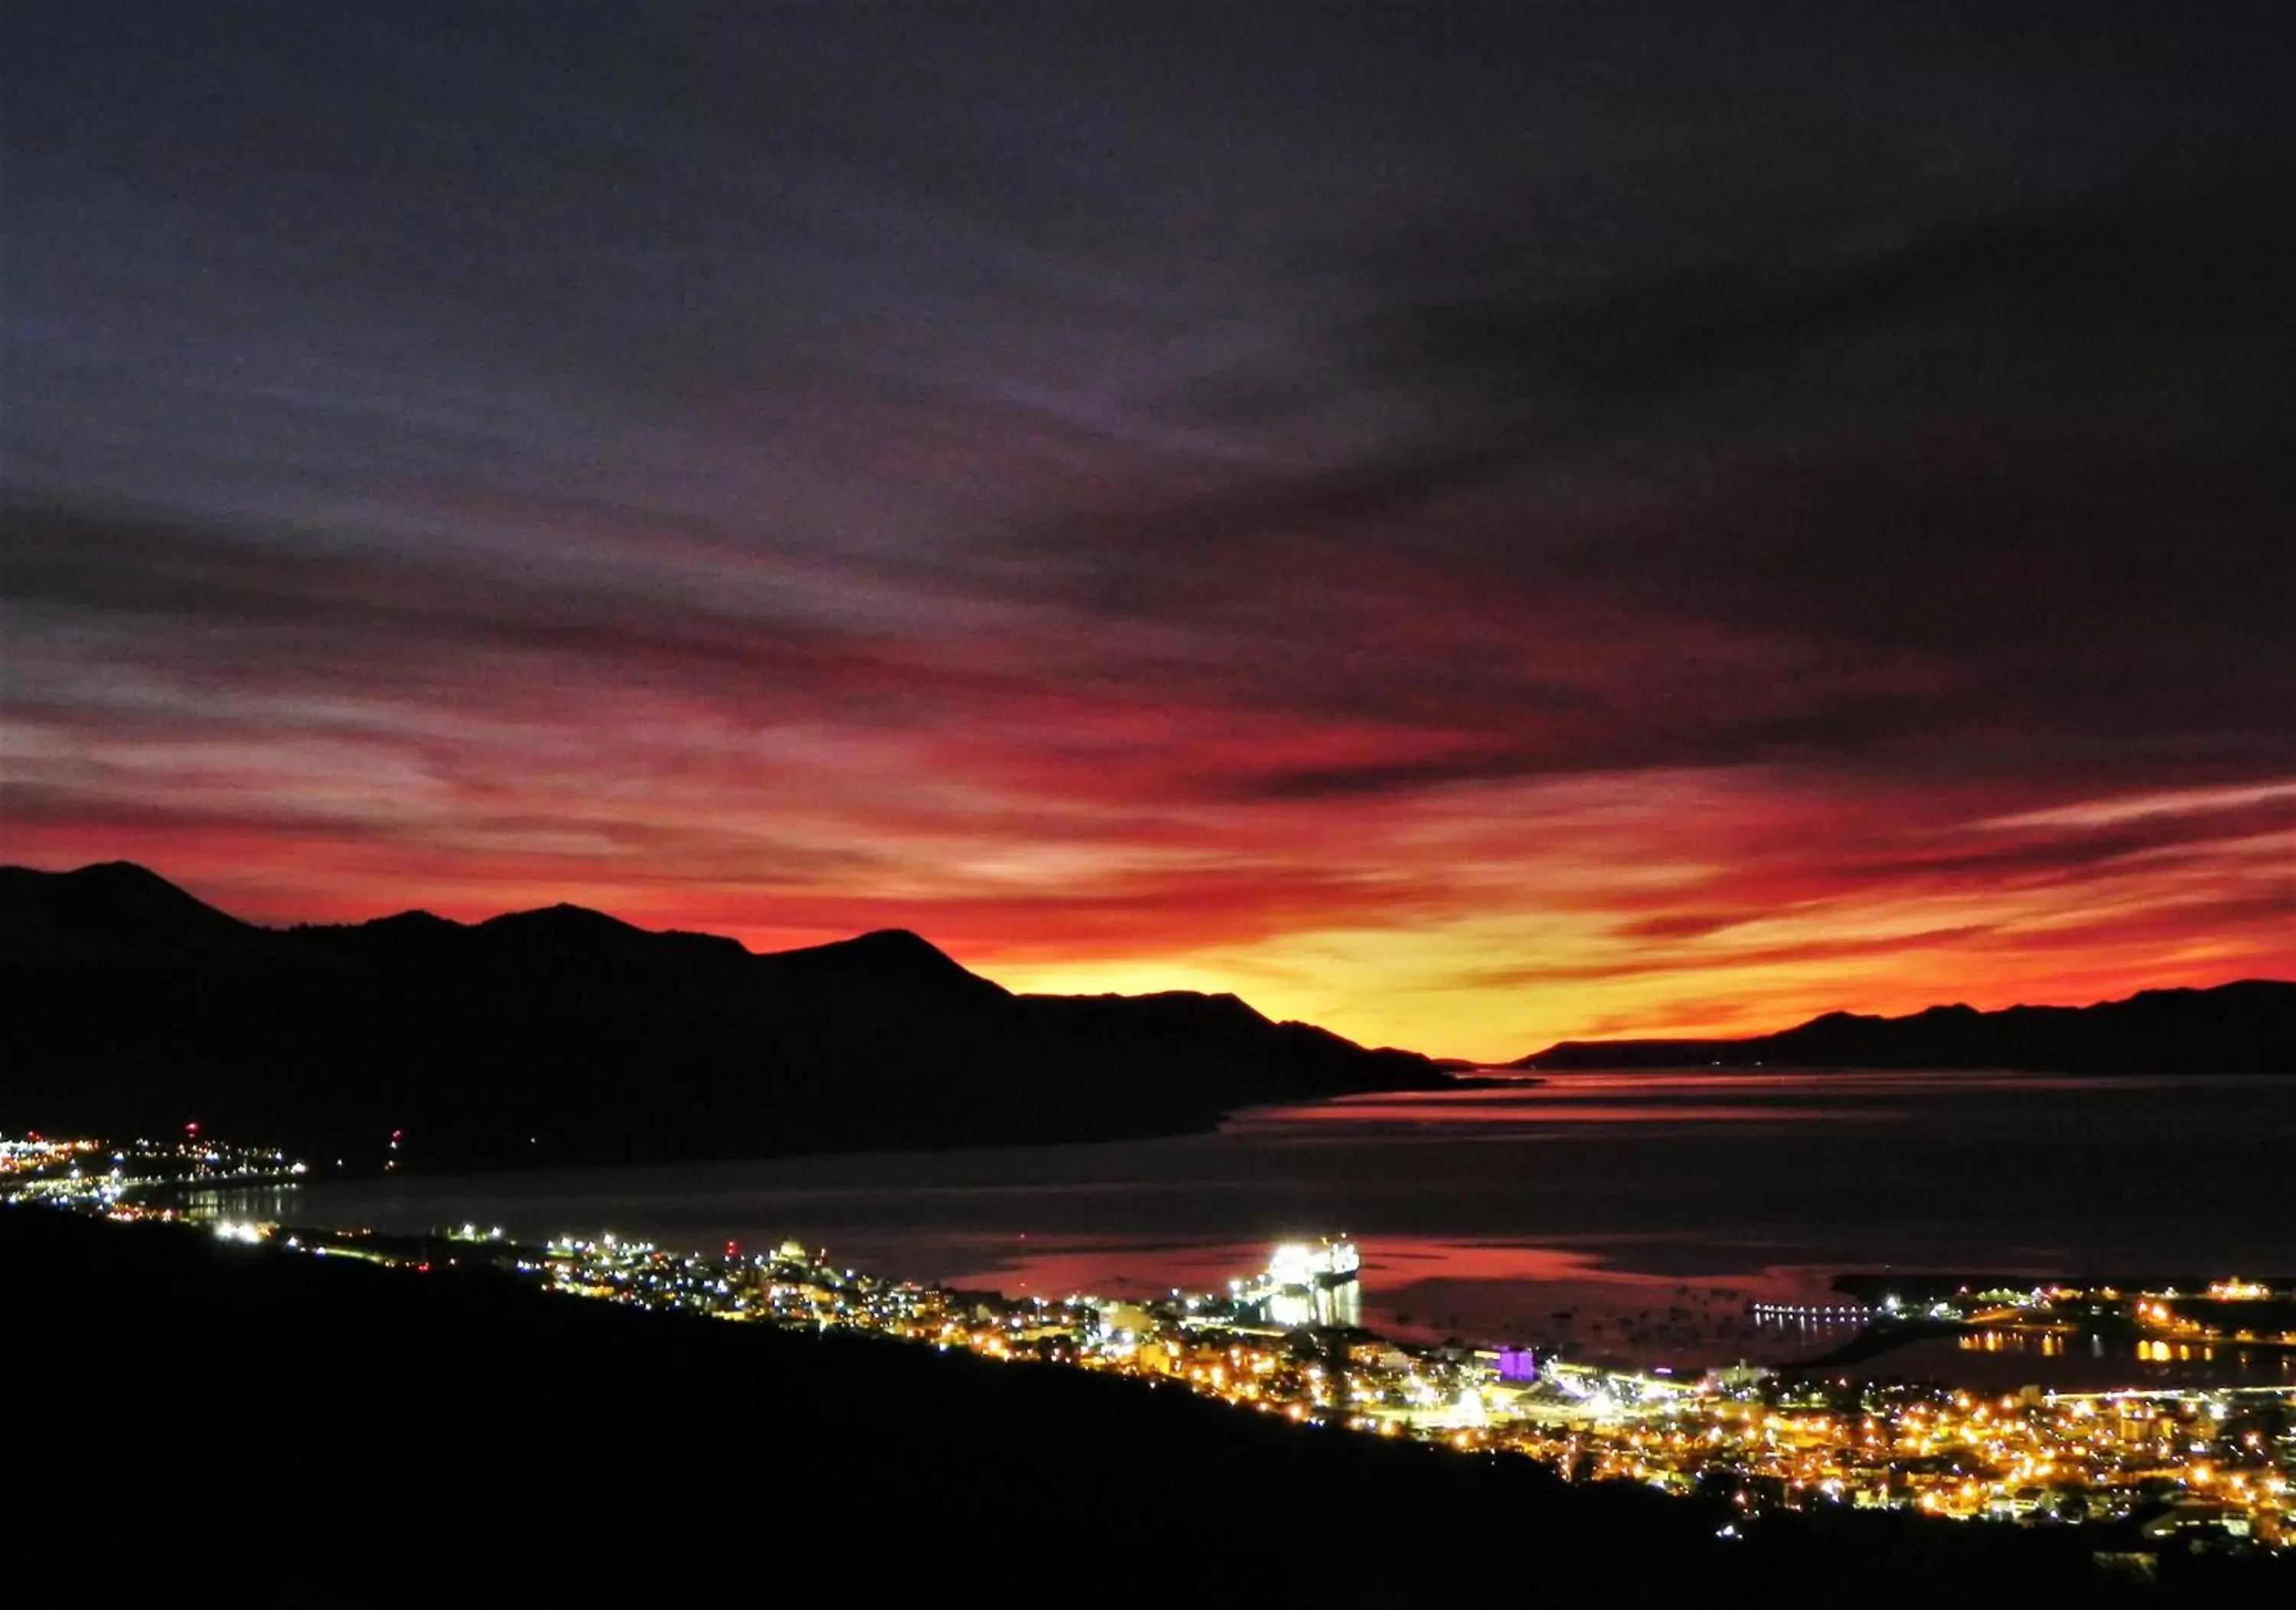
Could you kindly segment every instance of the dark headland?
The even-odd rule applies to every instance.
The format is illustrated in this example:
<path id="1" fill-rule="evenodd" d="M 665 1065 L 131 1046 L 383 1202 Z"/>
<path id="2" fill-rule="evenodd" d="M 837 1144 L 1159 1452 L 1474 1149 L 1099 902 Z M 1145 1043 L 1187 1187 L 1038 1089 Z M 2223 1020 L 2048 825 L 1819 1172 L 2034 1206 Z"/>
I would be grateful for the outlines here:
<path id="1" fill-rule="evenodd" d="M 1272 1022 L 1234 996 L 1177 993 L 1134 997 L 1021 996 L 967 970 L 916 935 L 890 930 L 806 950 L 757 955 L 728 937 L 644 931 L 595 911 L 563 905 L 464 925 L 416 911 L 356 925 L 273 929 L 238 920 L 141 867 L 118 862 L 62 873 L 0 868 L 0 1124 L 79 1133 L 173 1132 L 187 1122 L 364 1167 L 380 1165 L 391 1131 L 406 1133 L 401 1156 L 421 1168 L 693 1159 L 865 1148 L 953 1147 L 1127 1138 L 1203 1130 L 1242 1106 L 1366 1091 L 1442 1086 L 1451 1076 L 1416 1053 L 1365 1048 L 1310 1025 Z"/>
<path id="2" fill-rule="evenodd" d="M 1985 1013 L 1966 1005 L 1940 1006 L 1897 1018 L 1833 1012 L 1782 1033 L 1742 1039 L 1563 1042 L 1508 1065 L 1512 1067 L 1564 1070 L 1694 1067 L 2000 1069 L 2070 1073 L 2296 1073 L 2296 983 L 2251 979 L 2207 989 L 2163 989 L 2086 1007 L 2018 1006 Z"/>

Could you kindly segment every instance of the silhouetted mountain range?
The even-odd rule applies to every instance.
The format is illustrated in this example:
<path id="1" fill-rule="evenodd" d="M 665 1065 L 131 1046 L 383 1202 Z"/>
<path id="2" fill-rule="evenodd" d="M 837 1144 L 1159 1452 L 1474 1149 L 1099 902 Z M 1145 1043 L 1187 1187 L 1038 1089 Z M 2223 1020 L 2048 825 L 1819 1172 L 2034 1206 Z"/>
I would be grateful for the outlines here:
<path id="1" fill-rule="evenodd" d="M 1368 1090 L 1440 1086 L 1449 1076 L 1415 1053 L 1367 1050 L 1312 1026 L 1269 1021 L 1234 996 L 1177 993 L 1135 997 L 1020 996 L 968 971 L 916 935 L 891 930 L 791 952 L 754 954 L 729 937 L 644 931 L 594 911 L 564 905 L 464 925 L 417 911 L 357 925 L 269 929 L 234 919 L 137 865 L 111 862 L 64 873 L 0 868 L 0 1125 L 105 1133 L 171 1132 L 193 1118 L 217 1132 L 376 1166 L 394 1129 L 413 1167 L 675 1159 L 852 1148 L 1043 1142 L 1186 1132 L 1242 1106 Z"/>
<path id="2" fill-rule="evenodd" d="M 1896 1018 L 1833 1012 L 1782 1033 L 1735 1040 L 1664 1040 L 1562 1042 L 1508 1066 L 1540 1069 L 1638 1068 L 1721 1066 L 1728 1067 L 1997 1068 L 2079 1073 L 2296 1073 L 2296 983 L 2251 979 L 2211 988 L 2157 990 L 2083 1008 L 2018 1006 L 1986 1013 L 1959 1003 Z"/>

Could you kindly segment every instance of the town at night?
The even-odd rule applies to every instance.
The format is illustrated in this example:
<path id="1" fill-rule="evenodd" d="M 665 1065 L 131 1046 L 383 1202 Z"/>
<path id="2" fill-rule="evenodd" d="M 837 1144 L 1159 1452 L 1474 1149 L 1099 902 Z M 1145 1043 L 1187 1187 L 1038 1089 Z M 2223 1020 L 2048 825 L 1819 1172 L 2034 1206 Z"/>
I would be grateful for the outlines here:
<path id="1" fill-rule="evenodd" d="M 490 1270 L 563 1295 L 736 1322 L 871 1336 L 1020 1365 L 1103 1371 L 1315 1428 L 1421 1440 L 1467 1455 L 1532 1459 L 1575 1482 L 1616 1480 L 1725 1499 L 1731 1511 L 1717 1535 L 1735 1539 L 1770 1512 L 1844 1506 L 2026 1526 L 2087 1526 L 2128 1546 L 2097 1557 L 2143 1573 L 2161 1539 L 2218 1551 L 2296 1554 L 2296 1286 L 2227 1276 L 2192 1289 L 1916 1287 L 1805 1309 L 1750 1305 L 1750 1318 L 1823 1328 L 1844 1362 L 1784 1368 L 1742 1363 L 1700 1371 L 1609 1368 L 1523 1349 L 1398 1343 L 1350 1322 L 1359 1307 L 1360 1249 L 1346 1240 L 1275 1246 L 1265 1269 L 1237 1275 L 1224 1290 L 1139 1300 L 1012 1298 L 840 1268 L 825 1248 L 678 1250 L 603 1232 L 527 1244 L 472 1222 L 421 1236 L 313 1228 L 245 1216 L 241 1192 L 308 1173 L 277 1151 L 190 1139 L 164 1143 L 30 1138 L 0 1142 L 6 1204 L 195 1226 L 224 1240 L 316 1257 L 357 1260 L 417 1275 Z M 2026 1347 L 2043 1359 L 2077 1348 L 2133 1368 L 2120 1388 L 2062 1392 L 2030 1385 L 1997 1395 L 1955 1382 L 1874 1375 L 1848 1361 L 1914 1331 L 1984 1355 Z M 2142 1366 L 2175 1361 L 2226 1367 L 2218 1385 L 2151 1385 Z"/>
<path id="2" fill-rule="evenodd" d="M 2283 0 L 22 0 L 0 54 L 0 1355 L 9 1362 L 10 1602 L 343 1606 L 739 1603 L 2178 1606 L 2296 1605 L 2296 7 Z"/>

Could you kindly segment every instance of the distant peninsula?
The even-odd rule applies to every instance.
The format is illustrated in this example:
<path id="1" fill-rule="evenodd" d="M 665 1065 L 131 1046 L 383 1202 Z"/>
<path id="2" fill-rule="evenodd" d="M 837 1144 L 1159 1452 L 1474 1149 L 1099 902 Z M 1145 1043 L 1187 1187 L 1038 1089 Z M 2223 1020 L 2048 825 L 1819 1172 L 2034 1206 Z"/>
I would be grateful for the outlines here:
<path id="1" fill-rule="evenodd" d="M 1569 1070 L 1706 1067 L 2005 1069 L 2071 1073 L 2296 1073 L 2296 983 L 2250 979 L 2206 989 L 2163 989 L 2085 1007 L 2019 1006 L 1987 1012 L 1957 1003 L 1895 1018 L 1832 1012 L 1781 1033 L 1741 1039 L 1563 1042 L 1506 1065 L 1516 1069 Z"/>
<path id="2" fill-rule="evenodd" d="M 1241 1107 L 1369 1091 L 1447 1086 L 1453 1076 L 1415 1052 L 1367 1049 L 1305 1023 L 1274 1023 L 1231 994 L 1019 995 L 971 972 L 916 935 L 893 930 L 790 952 L 755 954 L 730 937 L 643 930 L 593 911 L 565 905 L 464 924 L 415 911 L 355 925 L 266 928 L 233 918 L 140 866 L 116 862 L 63 873 L 0 867 L 0 1127 L 160 1134 L 197 1121 L 212 1132 L 292 1147 L 353 1168 L 439 1169 L 737 1157 L 816 1151 L 1095 1140 L 1203 1131 Z"/>

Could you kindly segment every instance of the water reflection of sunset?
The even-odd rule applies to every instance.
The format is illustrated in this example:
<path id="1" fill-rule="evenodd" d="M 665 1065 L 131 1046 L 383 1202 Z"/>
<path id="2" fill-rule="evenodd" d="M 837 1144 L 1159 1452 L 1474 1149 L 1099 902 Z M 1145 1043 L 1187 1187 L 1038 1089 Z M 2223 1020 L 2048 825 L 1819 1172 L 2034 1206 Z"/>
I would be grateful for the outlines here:
<path id="1" fill-rule="evenodd" d="M 1483 1342 L 1533 1343 L 1590 1356 L 1696 1368 L 1759 1351 L 1776 1357 L 1805 1353 L 1816 1328 L 1757 1326 L 1744 1318 L 1749 1301 L 1817 1301 L 1828 1291 L 1832 1270 L 1779 1267 L 1702 1277 L 1649 1273 L 1612 1264 L 1596 1252 L 1515 1240 L 1374 1237 L 1357 1238 L 1364 1257 L 1361 1301 L 1365 1324 L 1384 1332 L 1426 1341 L 1455 1336 Z M 1265 1263 L 1268 1247 L 1258 1243 L 1182 1244 L 1119 1237 L 969 1237 L 977 1262 L 949 1282 L 1052 1298 L 1084 1294 L 1125 1296 L 1215 1290 Z"/>
<path id="2" fill-rule="evenodd" d="M 1321 1127 L 1382 1124 L 1403 1126 L 1513 1124 L 1533 1129 L 1555 1124 L 1637 1124 L 1659 1123 L 1891 1123 L 1906 1118 L 1904 1103 L 1927 1096 L 1950 1096 L 1980 1090 L 1995 1096 L 2159 1086 L 2161 1081 L 2108 1080 L 2075 1075 L 1973 1075 L 1966 1072 L 1785 1070 L 1774 1072 L 1690 1071 L 1570 1072 L 1532 1075 L 1501 1075 L 1496 1082 L 1430 1091 L 1371 1092 L 1318 1102 L 1252 1109 L 1234 1115 L 1225 1127 L 1236 1133 L 1292 1132 L 1308 1136 Z"/>
<path id="3" fill-rule="evenodd" d="M 796 1238 L 876 1273 L 1049 1295 L 1209 1290 L 1263 1267 L 1275 1242 L 1342 1235 L 1363 1247 L 1365 1323 L 1411 1336 L 1505 1342 L 1683 1365 L 1722 1356 L 1808 1358 L 1833 1345 L 1824 1334 L 1745 1325 L 1747 1302 L 1822 1303 L 1836 1271 L 2165 1274 L 2276 1266 L 2285 1250 L 2276 1189 L 2296 1124 L 2285 1082 L 2237 1077 L 2084 1080 L 1977 1074 L 1710 1073 L 1558 1075 L 1529 1082 L 1257 1109 L 1217 1133 L 1102 1145 L 832 1156 L 464 1180 L 331 1182 L 306 1188 L 301 1214 L 413 1230 L 472 1218 L 543 1233 L 604 1227 L 696 1248 Z M 2203 1240 L 2125 1189 L 2174 1155 L 2226 1205 Z"/>
<path id="4" fill-rule="evenodd" d="M 1534 1107 L 1473 1107 L 1423 1102 L 1411 1096 L 1370 1103 L 1239 1114 L 1224 1126 L 1232 1132 L 1250 1132 L 1259 1129 L 1288 1131 L 1305 1124 L 1513 1124 L 1532 1126 L 1567 1123 L 1589 1124 L 1652 1122 L 1751 1123 L 1783 1120 L 1857 1123 L 1887 1122 L 1902 1116 L 1887 1110 L 1816 1106 L 1634 1105 L 1592 1103 L 1551 1103 Z"/>

